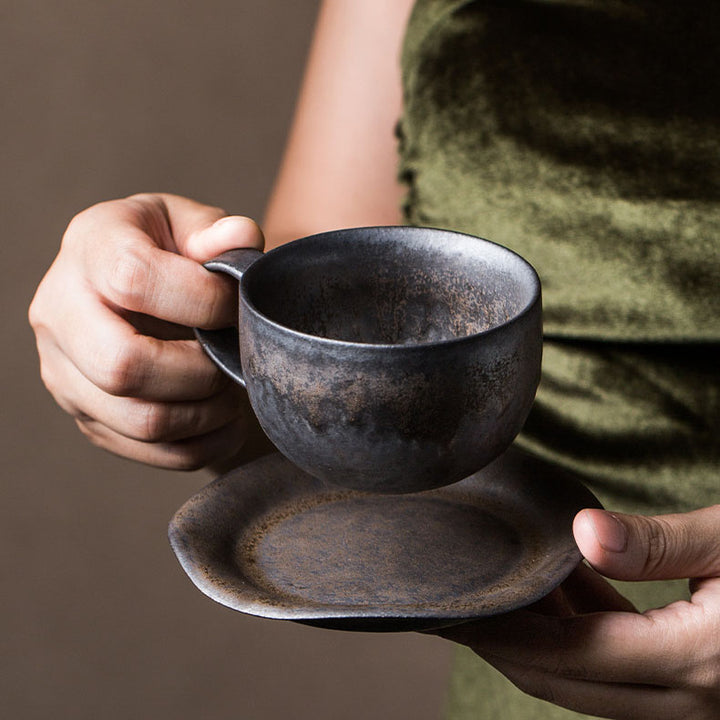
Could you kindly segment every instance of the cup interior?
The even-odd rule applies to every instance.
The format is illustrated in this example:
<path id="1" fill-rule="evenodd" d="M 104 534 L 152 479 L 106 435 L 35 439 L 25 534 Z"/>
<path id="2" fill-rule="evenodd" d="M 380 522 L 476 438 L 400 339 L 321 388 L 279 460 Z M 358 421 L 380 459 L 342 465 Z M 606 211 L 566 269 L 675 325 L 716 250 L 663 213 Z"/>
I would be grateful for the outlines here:
<path id="1" fill-rule="evenodd" d="M 529 264 L 511 251 L 487 241 L 454 232 L 408 227 L 389 227 L 344 230 L 304 238 L 270 252 L 257 261 L 244 275 L 243 291 L 250 306 L 273 322 L 304 334 L 335 340 L 364 344 L 397 345 L 434 343 L 474 335 L 507 323 L 531 305 L 540 290 L 537 276 Z"/>

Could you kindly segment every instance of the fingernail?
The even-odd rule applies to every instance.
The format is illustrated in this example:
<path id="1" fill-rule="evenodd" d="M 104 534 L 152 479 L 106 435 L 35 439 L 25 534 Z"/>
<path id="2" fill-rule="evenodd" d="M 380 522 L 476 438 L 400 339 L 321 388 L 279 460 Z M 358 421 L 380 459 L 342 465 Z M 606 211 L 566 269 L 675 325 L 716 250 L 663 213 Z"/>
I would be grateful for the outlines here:
<path id="1" fill-rule="evenodd" d="M 627 548 L 628 538 L 627 531 L 624 525 L 613 513 L 603 512 L 591 513 L 591 523 L 599 544 L 605 551 L 616 553 L 623 553 Z"/>

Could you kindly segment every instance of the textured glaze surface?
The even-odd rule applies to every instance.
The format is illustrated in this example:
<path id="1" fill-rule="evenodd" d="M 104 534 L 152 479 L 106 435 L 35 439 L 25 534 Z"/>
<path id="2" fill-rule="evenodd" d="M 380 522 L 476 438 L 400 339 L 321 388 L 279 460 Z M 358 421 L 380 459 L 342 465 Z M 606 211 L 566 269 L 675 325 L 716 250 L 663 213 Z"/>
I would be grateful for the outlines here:
<path id="1" fill-rule="evenodd" d="M 593 495 L 580 483 L 512 449 L 481 472 L 446 488 L 408 495 L 377 495 L 342 489 L 304 473 L 279 454 L 268 456 L 216 480 L 187 502 L 171 521 L 169 534 L 172 546 L 185 571 L 202 591 L 220 603 L 249 614 L 343 629 L 372 630 L 411 630 L 506 612 L 541 598 L 562 581 L 581 559 L 571 532 L 573 516 L 580 508 L 599 505 Z"/>
<path id="2" fill-rule="evenodd" d="M 236 380 L 243 381 L 263 429 L 283 454 L 311 474 L 346 487 L 391 493 L 423 490 L 455 482 L 487 464 L 508 447 L 526 419 L 539 381 L 542 342 L 540 285 L 534 270 L 516 254 L 487 241 L 457 233 L 419 228 L 395 227 L 337 231 L 299 240 L 260 257 L 245 254 L 224 256 L 210 266 L 240 276 L 239 344 L 242 370 L 232 335 L 198 334 L 208 351 Z"/>

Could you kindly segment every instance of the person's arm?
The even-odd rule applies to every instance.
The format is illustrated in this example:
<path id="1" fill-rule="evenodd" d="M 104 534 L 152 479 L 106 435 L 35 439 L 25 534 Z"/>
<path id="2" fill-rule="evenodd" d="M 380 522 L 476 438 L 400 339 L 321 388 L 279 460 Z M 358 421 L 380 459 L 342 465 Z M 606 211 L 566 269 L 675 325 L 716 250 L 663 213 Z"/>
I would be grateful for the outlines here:
<path id="1" fill-rule="evenodd" d="M 255 223 L 244 217 L 227 218 L 225 211 L 171 195 L 147 194 L 98 204 L 77 215 L 68 227 L 57 258 L 39 286 L 28 315 L 36 336 L 43 380 L 59 405 L 73 417 L 83 433 L 95 444 L 117 454 L 151 465 L 175 469 L 210 467 L 221 471 L 268 449 L 243 392 L 226 379 L 202 351 L 190 332 L 191 326 L 218 327 L 231 323 L 236 301 L 232 283 L 202 268 L 201 263 L 225 250 L 242 246 L 263 247 L 263 234 Z M 398 218 L 393 127 L 400 109 L 398 54 L 410 1 L 364 0 L 330 0 L 323 6 L 286 156 L 268 213 L 269 247 L 315 231 L 346 225 L 392 223 Z"/>
<path id="2" fill-rule="evenodd" d="M 394 130 L 401 111 L 400 47 L 412 0 L 362 0 L 330 0 L 322 5 L 292 128 L 284 157 L 263 225 L 269 248 L 299 237 L 329 229 L 399 223 L 401 190 L 396 178 L 397 152 Z"/>

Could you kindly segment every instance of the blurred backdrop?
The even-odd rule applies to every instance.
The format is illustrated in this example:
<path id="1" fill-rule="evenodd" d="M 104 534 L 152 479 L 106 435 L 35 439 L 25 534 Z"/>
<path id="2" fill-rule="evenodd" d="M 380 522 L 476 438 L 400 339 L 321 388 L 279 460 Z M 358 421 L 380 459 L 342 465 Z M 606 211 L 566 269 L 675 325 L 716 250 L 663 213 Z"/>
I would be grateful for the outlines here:
<path id="1" fill-rule="evenodd" d="M 210 478 L 202 473 L 180 474 L 142 467 L 90 447 L 40 385 L 34 341 L 25 317 L 34 289 L 56 253 L 64 227 L 75 213 L 94 202 L 140 191 L 168 190 L 259 218 L 279 159 L 316 10 L 315 1 L 227 0 L 22 0 L 0 0 L 0 113 L 2 252 L 2 498 L 0 504 L 1 607 L 0 716 L 14 720 L 154 718 L 221 720 L 380 718 L 431 720 L 439 717 L 452 650 L 438 639 L 416 635 L 370 635 L 334 632 L 245 617 L 213 603 L 192 586 L 173 557 L 166 538 L 167 522 L 178 507 Z"/>

